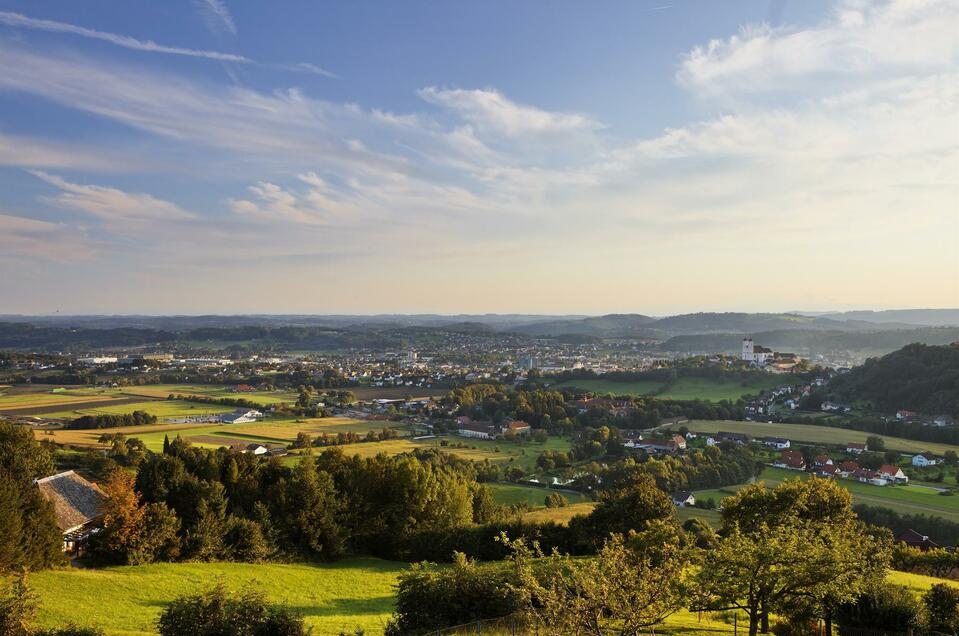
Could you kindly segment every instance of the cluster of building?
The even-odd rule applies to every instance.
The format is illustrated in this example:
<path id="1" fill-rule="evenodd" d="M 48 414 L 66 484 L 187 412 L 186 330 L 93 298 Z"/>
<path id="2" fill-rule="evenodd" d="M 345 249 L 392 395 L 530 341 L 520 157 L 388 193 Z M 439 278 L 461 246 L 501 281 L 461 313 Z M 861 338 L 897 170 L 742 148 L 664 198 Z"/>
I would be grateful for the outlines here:
<path id="1" fill-rule="evenodd" d="M 742 342 L 742 350 L 741 357 L 743 361 L 775 373 L 788 373 L 797 371 L 802 360 L 796 353 L 776 352 L 771 349 L 755 344 L 751 338 L 744 338 Z"/>
<path id="2" fill-rule="evenodd" d="M 845 460 L 838 464 L 830 457 L 823 455 L 817 455 L 814 459 L 811 466 L 808 466 L 802 453 L 798 451 L 784 450 L 779 458 L 773 461 L 774 467 L 792 470 L 811 472 L 821 477 L 827 477 L 849 479 L 878 486 L 907 483 L 909 479 L 899 466 L 891 464 L 883 464 L 876 470 L 866 468 L 851 460 Z"/>
<path id="3" fill-rule="evenodd" d="M 463 437 L 492 440 L 502 436 L 511 436 L 527 434 L 531 433 L 531 427 L 528 423 L 518 420 L 505 421 L 499 424 L 486 420 L 474 420 L 467 416 L 458 416 L 456 420 L 456 433 Z"/>

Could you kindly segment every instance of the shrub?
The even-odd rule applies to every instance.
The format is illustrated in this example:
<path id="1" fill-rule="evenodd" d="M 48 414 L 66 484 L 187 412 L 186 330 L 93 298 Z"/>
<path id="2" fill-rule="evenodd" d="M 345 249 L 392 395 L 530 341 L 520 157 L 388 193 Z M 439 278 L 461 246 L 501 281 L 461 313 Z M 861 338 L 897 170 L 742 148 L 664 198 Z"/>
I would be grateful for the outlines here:
<path id="1" fill-rule="evenodd" d="M 228 593 L 223 585 L 219 584 L 206 592 L 183 596 L 173 601 L 164 609 L 157 622 L 158 631 L 163 636 L 307 636 L 302 617 L 289 608 L 269 605 L 261 592 L 250 590 L 237 594 Z"/>
<path id="2" fill-rule="evenodd" d="M 397 588 L 397 609 L 386 630 L 388 636 L 420 633 L 478 620 L 508 616 L 521 608 L 521 600 L 515 590 L 515 574 L 503 564 L 490 564 L 478 565 L 458 552 L 453 566 L 442 570 L 433 569 L 429 563 L 414 564 L 411 569 L 401 575 Z"/>

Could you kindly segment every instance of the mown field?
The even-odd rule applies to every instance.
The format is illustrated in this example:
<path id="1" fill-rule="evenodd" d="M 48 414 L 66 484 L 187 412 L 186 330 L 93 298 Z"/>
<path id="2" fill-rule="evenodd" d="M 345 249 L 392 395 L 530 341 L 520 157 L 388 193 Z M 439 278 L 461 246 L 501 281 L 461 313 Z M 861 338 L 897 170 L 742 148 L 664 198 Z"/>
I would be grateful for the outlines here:
<path id="1" fill-rule="evenodd" d="M 782 376 L 758 374 L 746 381 L 738 380 L 726 380 L 689 377 L 680 379 L 668 386 L 658 382 L 650 381 L 620 382 L 599 378 L 567 381 L 552 385 L 551 388 L 573 387 L 600 394 L 643 396 L 652 395 L 659 397 L 678 400 L 689 400 L 698 399 L 717 402 L 723 400 L 734 401 L 747 394 L 756 394 L 765 389 L 775 388 L 787 382 Z"/>
<path id="2" fill-rule="evenodd" d="M 692 432 L 713 433 L 723 431 L 748 434 L 759 437 L 766 436 L 784 437 L 794 442 L 814 444 L 845 444 L 851 442 L 865 443 L 870 433 L 817 425 L 792 424 L 718 420 L 712 421 L 695 420 L 684 424 Z M 918 441 L 882 435 L 887 449 L 912 454 L 927 451 L 942 455 L 947 449 L 959 452 L 959 446 L 939 443 Z"/>
<path id="3" fill-rule="evenodd" d="M 959 497 L 938 495 L 932 489 L 914 486 L 877 486 L 844 479 L 837 479 L 836 483 L 852 493 L 854 503 L 859 503 L 888 508 L 904 514 L 922 514 L 939 516 L 959 523 Z M 770 487 L 775 487 L 787 479 L 809 479 L 809 474 L 801 472 L 767 467 L 758 479 Z M 734 494 L 741 486 L 730 486 L 722 488 L 694 492 L 698 500 L 713 498 L 717 504 L 724 498 Z"/>
<path id="4" fill-rule="evenodd" d="M 567 498 L 571 504 L 587 501 L 587 497 L 583 494 L 538 487 L 507 484 L 495 483 L 488 484 L 497 503 L 508 505 L 526 503 L 532 508 L 544 506 L 544 500 L 549 494 L 557 492 Z"/>
<path id="5" fill-rule="evenodd" d="M 187 563 L 116 567 L 95 570 L 73 569 L 45 571 L 30 575 L 29 582 L 40 606 L 38 623 L 45 628 L 73 623 L 100 627 L 109 636 L 136 636 L 155 633 L 155 622 L 165 604 L 180 595 L 206 589 L 220 581 L 234 591 L 254 584 L 273 602 L 289 605 L 301 612 L 315 636 L 335 635 L 341 632 L 354 633 L 359 628 L 369 635 L 382 633 L 394 606 L 394 585 L 407 564 L 368 558 L 357 558 L 330 564 L 279 564 Z M 678 635 L 732 633 L 732 626 L 718 614 L 702 616 L 683 611 L 669 618 L 657 633 Z M 892 571 L 888 579 L 920 593 L 941 579 Z"/>
<path id="6" fill-rule="evenodd" d="M 398 575 L 407 564 L 366 558 L 321 565 L 298 564 L 181 563 L 108 568 L 99 570 L 70 569 L 59 571 L 46 571 L 31 575 L 29 582 L 40 603 L 39 623 L 49 628 L 70 622 L 98 626 L 111 635 L 155 634 L 154 624 L 164 604 L 180 595 L 208 588 L 221 579 L 230 589 L 239 590 L 252 584 L 260 587 L 272 602 L 287 604 L 302 612 L 314 634 L 354 633 L 358 627 L 370 634 L 381 633 L 393 609 L 393 586 Z"/>

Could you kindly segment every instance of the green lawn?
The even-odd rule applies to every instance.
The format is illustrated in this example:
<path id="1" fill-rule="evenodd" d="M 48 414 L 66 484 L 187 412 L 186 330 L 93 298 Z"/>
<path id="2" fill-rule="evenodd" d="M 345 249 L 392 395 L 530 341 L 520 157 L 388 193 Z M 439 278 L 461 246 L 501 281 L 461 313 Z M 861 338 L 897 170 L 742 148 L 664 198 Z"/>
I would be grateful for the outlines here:
<path id="1" fill-rule="evenodd" d="M 550 489 L 530 486 L 494 483 L 495 484 L 487 484 L 493 492 L 496 502 L 505 505 L 511 505 L 525 502 L 529 504 L 531 508 L 543 507 L 546 496 L 555 491 Z M 587 497 L 581 493 L 559 492 L 572 503 L 578 503 L 588 501 Z"/>
<path id="2" fill-rule="evenodd" d="M 120 415 L 139 410 L 144 411 L 161 419 L 224 413 L 234 411 L 237 407 L 177 400 L 145 400 L 140 402 L 112 405 L 108 402 L 96 407 L 70 410 L 60 410 L 44 413 L 44 417 L 59 418 L 74 418 L 84 415 Z"/>
<path id="3" fill-rule="evenodd" d="M 836 483 L 852 493 L 854 502 L 888 508 L 904 514 L 923 514 L 942 517 L 959 523 L 959 496 L 942 496 L 923 488 L 905 486 L 876 486 L 845 479 L 837 479 Z M 810 478 L 807 473 L 767 467 L 758 479 L 771 487 L 775 487 L 786 479 L 800 478 L 805 479 Z M 712 497 L 718 505 L 722 499 L 735 493 L 741 486 L 730 486 L 722 488 L 694 492 L 697 499 L 702 500 Z"/>
<path id="4" fill-rule="evenodd" d="M 693 420 L 685 425 L 690 431 L 708 433 L 723 431 L 749 434 L 757 437 L 772 436 L 783 437 L 795 442 L 826 445 L 843 445 L 850 442 L 865 443 L 870 433 L 845 429 L 814 425 L 775 423 L 769 424 L 762 422 L 715 420 L 711 421 Z M 882 435 L 886 448 L 911 454 L 927 451 L 942 455 L 947 449 L 959 452 L 959 446 L 939 443 L 918 441 Z"/>
<path id="5" fill-rule="evenodd" d="M 30 576 L 29 583 L 40 604 L 39 623 L 46 627 L 61 626 L 69 622 L 100 627 L 109 635 L 127 635 L 155 633 L 154 622 L 165 604 L 180 595 L 209 587 L 220 579 L 231 589 L 237 590 L 256 582 L 272 601 L 289 605 L 302 612 L 315 635 L 337 634 L 342 630 L 352 634 L 358 626 L 370 634 L 382 633 L 386 622 L 393 611 L 393 587 L 399 574 L 408 564 L 365 558 L 321 565 L 299 564 L 182 563 L 109 568 L 98 570 L 69 569 L 39 572 Z"/>
<path id="6" fill-rule="evenodd" d="M 769 374 L 755 374 L 747 380 L 698 378 L 694 377 L 681 378 L 671 385 L 667 386 L 660 382 L 650 381 L 619 382 L 600 378 L 570 380 L 552 385 L 551 388 L 573 387 L 599 394 L 605 394 L 641 396 L 652 395 L 666 399 L 683 400 L 699 399 L 709 401 L 729 400 L 734 401 L 747 394 L 758 394 L 761 390 L 774 388 L 789 382 L 781 376 Z"/>
<path id="7" fill-rule="evenodd" d="M 143 395 L 153 397 L 166 397 L 171 394 L 195 395 L 216 398 L 223 398 L 244 399 L 264 406 L 277 403 L 292 403 L 297 400 L 298 394 L 292 391 L 259 391 L 239 393 L 232 391 L 231 387 L 211 385 L 167 384 L 126 387 L 112 390 L 131 395 Z"/>

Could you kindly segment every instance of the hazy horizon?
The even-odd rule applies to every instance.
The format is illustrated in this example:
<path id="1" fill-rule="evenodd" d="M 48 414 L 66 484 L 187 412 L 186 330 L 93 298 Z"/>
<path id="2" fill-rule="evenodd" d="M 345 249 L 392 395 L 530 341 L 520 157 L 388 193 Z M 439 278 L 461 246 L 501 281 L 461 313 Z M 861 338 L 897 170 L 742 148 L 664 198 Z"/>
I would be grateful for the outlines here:
<path id="1" fill-rule="evenodd" d="M 88 4 L 0 1 L 0 297 L 0 314 L 123 314 L 634 313 L 665 315 L 703 311 L 838 311 L 880 307 L 958 307 L 959 285 L 959 10 L 954 0 L 769 0 L 733 4 L 691 0 L 615 1 L 599 7 L 578 2 L 478 3 L 396 2 L 267 4 L 222 0 Z"/>

